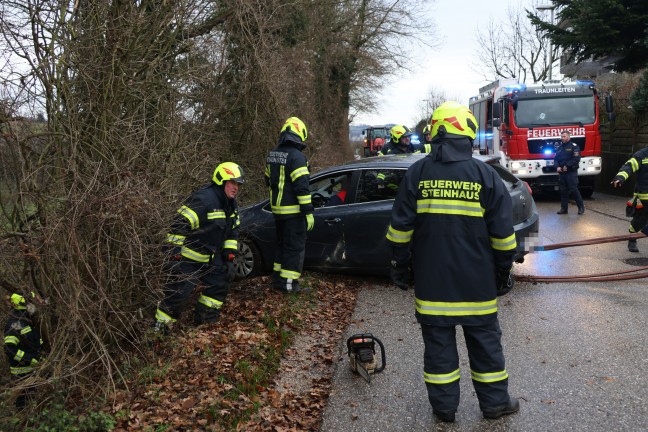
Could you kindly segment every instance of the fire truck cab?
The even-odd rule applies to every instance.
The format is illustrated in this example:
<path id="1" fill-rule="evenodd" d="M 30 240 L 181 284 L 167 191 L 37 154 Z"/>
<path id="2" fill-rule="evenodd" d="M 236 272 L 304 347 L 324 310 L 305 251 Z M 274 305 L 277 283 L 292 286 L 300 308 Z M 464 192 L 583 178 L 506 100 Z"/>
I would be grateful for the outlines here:
<path id="1" fill-rule="evenodd" d="M 584 198 L 593 194 L 595 176 L 601 173 L 601 144 L 598 96 L 594 81 L 547 82 L 529 85 L 512 80 L 498 80 L 480 89 L 479 95 L 471 98 L 469 105 L 479 124 L 479 130 L 474 143 L 476 151 L 482 154 L 493 154 L 500 157 L 500 163 L 515 175 L 528 183 L 534 191 L 559 190 L 558 176 L 554 163 L 555 149 L 560 143 L 560 135 L 563 130 L 569 131 L 573 142 L 577 144 L 582 152 L 579 170 L 579 188 Z M 605 103 L 611 118 L 611 96 Z"/>

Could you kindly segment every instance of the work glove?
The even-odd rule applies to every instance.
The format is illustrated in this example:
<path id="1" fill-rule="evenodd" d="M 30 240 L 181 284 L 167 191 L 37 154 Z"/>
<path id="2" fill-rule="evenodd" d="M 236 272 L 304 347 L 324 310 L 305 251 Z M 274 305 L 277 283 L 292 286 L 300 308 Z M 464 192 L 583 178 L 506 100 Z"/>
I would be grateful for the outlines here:
<path id="1" fill-rule="evenodd" d="M 508 293 L 513 288 L 515 280 L 513 275 L 511 274 L 510 270 L 498 269 L 496 273 L 496 282 L 497 296 L 502 296 Z"/>
<path id="2" fill-rule="evenodd" d="M 392 266 L 390 274 L 391 279 L 394 284 L 403 291 L 407 291 L 409 287 L 410 279 L 410 270 L 408 267 L 407 263 L 399 264 L 394 260 L 391 261 Z"/>
<path id="3" fill-rule="evenodd" d="M 235 260 L 236 257 L 234 253 L 229 252 L 225 252 L 227 253 L 224 253 L 224 259 L 227 271 L 226 276 L 228 282 L 232 282 L 236 277 Z"/>
<path id="4" fill-rule="evenodd" d="M 311 231 L 313 229 L 314 225 L 314 217 L 312 213 L 310 214 L 306 214 L 305 216 L 307 224 L 307 231 Z"/>

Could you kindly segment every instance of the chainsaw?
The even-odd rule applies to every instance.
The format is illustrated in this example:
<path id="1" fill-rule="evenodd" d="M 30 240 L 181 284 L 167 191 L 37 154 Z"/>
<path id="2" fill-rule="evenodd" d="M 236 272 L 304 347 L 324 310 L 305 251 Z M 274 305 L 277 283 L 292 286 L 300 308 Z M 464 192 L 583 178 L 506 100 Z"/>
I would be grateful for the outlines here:
<path id="1" fill-rule="evenodd" d="M 348 356 L 350 360 L 350 367 L 353 372 L 357 373 L 365 379 L 369 384 L 371 381 L 371 375 L 383 371 L 385 367 L 386 361 L 385 349 L 383 343 L 376 337 L 369 333 L 357 334 L 350 337 L 347 341 Z M 381 364 L 378 368 L 376 359 L 376 343 L 380 346 Z"/>

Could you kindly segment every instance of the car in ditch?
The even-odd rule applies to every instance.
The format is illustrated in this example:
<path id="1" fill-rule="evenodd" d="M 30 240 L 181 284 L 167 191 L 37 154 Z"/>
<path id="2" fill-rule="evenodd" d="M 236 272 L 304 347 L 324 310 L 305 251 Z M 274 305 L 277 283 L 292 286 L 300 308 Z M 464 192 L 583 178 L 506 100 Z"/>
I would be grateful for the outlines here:
<path id="1" fill-rule="evenodd" d="M 398 187 L 408 168 L 426 155 L 412 154 L 365 158 L 325 169 L 311 176 L 310 189 L 314 210 L 315 225 L 312 231 L 308 232 L 303 269 L 321 272 L 378 275 L 389 275 L 391 247 L 385 236 L 390 223 L 391 212 Z M 276 240 L 274 220 L 268 199 L 240 210 L 239 253 L 236 263 L 237 277 L 245 277 L 271 272 L 273 266 Z M 529 249 L 529 240 L 537 236 L 539 225 L 539 215 L 528 184 L 515 177 L 498 163 L 498 159 L 492 156 L 474 155 L 474 157 L 492 166 L 500 176 L 511 196 L 514 227 L 517 240 L 516 261 L 521 262 Z M 345 200 L 333 198 L 341 192 Z"/>

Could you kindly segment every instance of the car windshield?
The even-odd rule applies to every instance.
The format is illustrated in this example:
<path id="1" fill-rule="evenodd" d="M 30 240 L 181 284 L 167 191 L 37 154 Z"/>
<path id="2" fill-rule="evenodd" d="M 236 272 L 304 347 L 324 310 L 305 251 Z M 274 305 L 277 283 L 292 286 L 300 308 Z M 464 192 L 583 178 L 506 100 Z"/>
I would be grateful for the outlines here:
<path id="1" fill-rule="evenodd" d="M 515 114 L 515 122 L 518 127 L 551 126 L 557 125 L 586 124 L 592 124 L 595 120 L 595 110 L 594 99 L 591 95 L 582 97 L 560 98 L 526 99 L 519 99 Z"/>

